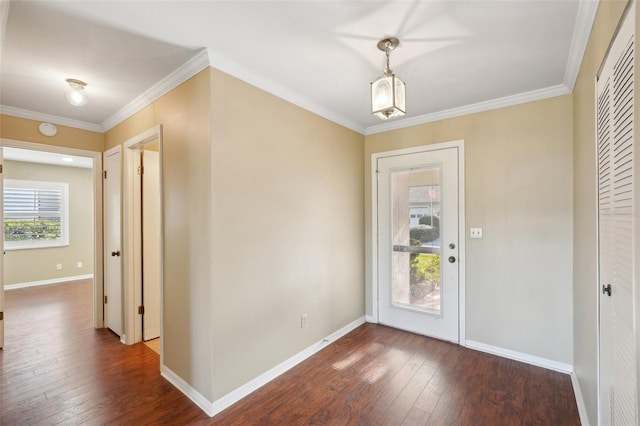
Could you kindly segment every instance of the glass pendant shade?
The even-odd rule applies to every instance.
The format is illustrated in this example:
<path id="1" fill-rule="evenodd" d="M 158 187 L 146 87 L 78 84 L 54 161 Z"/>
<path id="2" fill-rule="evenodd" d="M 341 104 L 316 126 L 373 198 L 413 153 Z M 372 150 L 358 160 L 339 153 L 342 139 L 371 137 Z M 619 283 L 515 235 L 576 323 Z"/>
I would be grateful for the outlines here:
<path id="1" fill-rule="evenodd" d="M 77 106 L 82 106 L 88 103 L 88 97 L 85 91 L 86 83 L 79 80 L 71 79 L 66 79 L 69 86 L 65 91 L 65 97 L 68 102 L 72 105 Z"/>
<path id="2" fill-rule="evenodd" d="M 384 120 L 391 118 L 405 115 L 405 83 L 394 75 L 393 72 L 382 76 L 371 83 L 371 110 L 373 114 Z"/>

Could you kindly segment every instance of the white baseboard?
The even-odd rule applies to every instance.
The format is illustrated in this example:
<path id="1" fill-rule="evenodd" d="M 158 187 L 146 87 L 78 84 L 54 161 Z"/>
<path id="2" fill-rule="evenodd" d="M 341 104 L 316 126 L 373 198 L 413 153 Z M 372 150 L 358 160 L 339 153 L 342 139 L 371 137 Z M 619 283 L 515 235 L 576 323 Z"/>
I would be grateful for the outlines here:
<path id="1" fill-rule="evenodd" d="M 506 358 L 522 362 L 532 365 L 563 373 L 570 374 L 574 371 L 572 365 L 559 362 L 540 357 L 493 346 L 470 340 L 466 340 L 466 347 Z"/>
<path id="2" fill-rule="evenodd" d="M 578 379 L 574 370 L 570 374 L 578 410 L 581 423 L 584 426 L 589 426 L 589 421 L 586 407 L 581 390 Z"/>
<path id="3" fill-rule="evenodd" d="M 59 278 L 44 280 L 21 283 L 13 284 L 9 284 L 4 286 L 4 290 L 10 290 L 29 287 L 38 286 L 49 285 L 63 283 L 73 281 L 91 279 L 95 276 L 92 274 L 83 275 L 71 276 Z"/>
<path id="4" fill-rule="evenodd" d="M 171 383 L 188 397 L 206 413 L 211 417 L 219 413 L 269 382 L 305 360 L 322 349 L 366 322 L 363 316 L 338 330 L 269 370 L 236 389 L 213 402 L 209 401 L 187 383 L 165 366 L 161 366 L 161 374 Z"/>
<path id="5" fill-rule="evenodd" d="M 209 416 L 212 417 L 214 414 L 211 407 L 213 403 L 206 398 L 170 369 L 164 365 L 161 365 L 161 375 L 174 386 L 190 399 Z"/>
<path id="6" fill-rule="evenodd" d="M 370 315 L 366 315 L 365 317 L 365 321 L 368 323 L 377 323 L 377 320 L 374 316 Z"/>

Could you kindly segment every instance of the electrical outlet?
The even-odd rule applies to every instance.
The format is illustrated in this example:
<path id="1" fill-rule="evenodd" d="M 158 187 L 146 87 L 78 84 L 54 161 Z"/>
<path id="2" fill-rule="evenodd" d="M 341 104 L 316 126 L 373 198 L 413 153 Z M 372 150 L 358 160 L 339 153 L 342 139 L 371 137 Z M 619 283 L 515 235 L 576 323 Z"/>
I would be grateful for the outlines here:
<path id="1" fill-rule="evenodd" d="M 470 228 L 470 238 L 473 239 L 482 239 L 483 237 L 483 229 L 481 228 Z"/>
<path id="2" fill-rule="evenodd" d="M 80 261 L 78 261 L 77 264 L 77 268 L 79 269 L 83 268 L 83 263 Z"/>
<path id="3" fill-rule="evenodd" d="M 308 316 L 306 313 L 301 315 L 301 328 L 306 328 L 308 324 Z"/>
<path id="4" fill-rule="evenodd" d="M 60 271 L 61 270 L 63 269 L 62 264 L 56 264 L 56 270 Z"/>

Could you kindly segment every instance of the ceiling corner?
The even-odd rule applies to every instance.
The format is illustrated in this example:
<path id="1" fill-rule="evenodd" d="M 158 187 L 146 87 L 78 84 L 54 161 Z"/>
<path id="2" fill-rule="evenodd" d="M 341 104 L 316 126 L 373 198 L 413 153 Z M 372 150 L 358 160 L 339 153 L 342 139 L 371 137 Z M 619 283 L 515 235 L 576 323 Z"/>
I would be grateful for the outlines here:
<path id="1" fill-rule="evenodd" d="M 579 1 L 578 12 L 575 24 L 563 82 L 570 94 L 572 92 L 576 81 L 589 38 L 600 0 L 590 0 L 588 1 Z"/>
<path id="2" fill-rule="evenodd" d="M 102 124 L 105 132 L 111 129 L 133 115 L 137 112 L 154 102 L 162 96 L 172 90 L 210 65 L 208 49 L 203 48 L 197 54 L 171 73 L 126 105 L 120 110 L 105 120 Z"/>
<path id="3" fill-rule="evenodd" d="M 57 116 L 13 107 L 4 105 L 0 105 L 0 113 L 5 115 L 32 120 L 42 122 L 48 122 L 59 125 L 95 132 L 100 133 L 104 133 L 104 129 L 102 125 L 95 123 L 71 119 L 66 117 Z"/>

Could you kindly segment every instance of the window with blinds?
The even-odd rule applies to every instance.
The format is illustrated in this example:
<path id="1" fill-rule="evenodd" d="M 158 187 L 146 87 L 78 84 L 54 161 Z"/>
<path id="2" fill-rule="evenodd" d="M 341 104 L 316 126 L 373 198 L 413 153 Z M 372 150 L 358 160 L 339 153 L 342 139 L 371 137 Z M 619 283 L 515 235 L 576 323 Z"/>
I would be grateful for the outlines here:
<path id="1" fill-rule="evenodd" d="M 4 229 L 5 249 L 26 249 L 63 246 L 68 245 L 68 183 L 42 182 L 6 179 L 4 183 Z"/>

